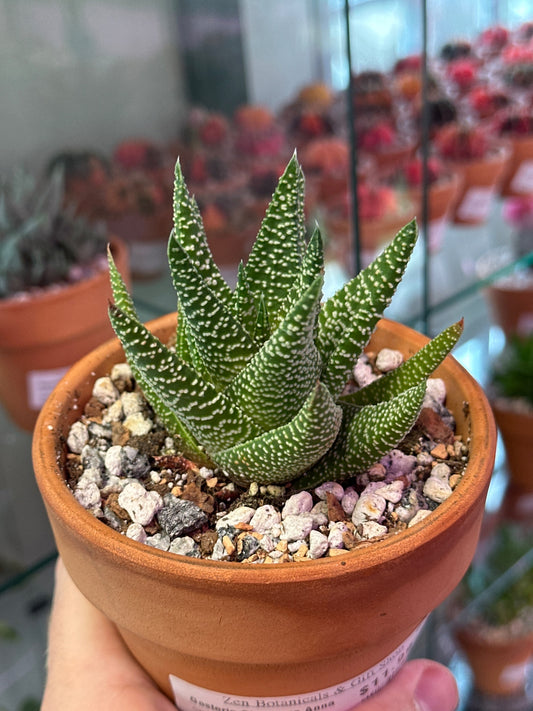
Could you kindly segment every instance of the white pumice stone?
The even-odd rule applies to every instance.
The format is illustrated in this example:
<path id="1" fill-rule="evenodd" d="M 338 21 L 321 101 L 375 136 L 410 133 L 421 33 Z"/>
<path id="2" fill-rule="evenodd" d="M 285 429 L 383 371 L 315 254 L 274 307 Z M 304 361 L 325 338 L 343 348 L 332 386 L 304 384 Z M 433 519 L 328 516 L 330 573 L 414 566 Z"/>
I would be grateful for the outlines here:
<path id="1" fill-rule="evenodd" d="M 383 348 L 378 352 L 376 359 L 376 367 L 383 373 L 391 371 L 401 365 L 403 361 L 403 356 L 400 351 L 387 348 Z"/>
<path id="2" fill-rule="evenodd" d="M 100 469 L 96 467 L 91 467 L 84 470 L 79 479 L 78 484 L 81 482 L 91 482 L 95 483 L 99 487 L 101 487 L 103 482 L 102 473 Z"/>
<path id="3" fill-rule="evenodd" d="M 379 495 L 383 497 L 387 501 L 393 503 L 399 503 L 403 495 L 403 491 L 404 487 L 401 480 L 396 480 L 391 483 L 383 486 L 379 489 Z"/>
<path id="4" fill-rule="evenodd" d="M 431 476 L 424 482 L 423 492 L 426 497 L 438 503 L 444 502 L 453 493 L 450 485 L 447 481 L 437 477 Z"/>
<path id="5" fill-rule="evenodd" d="M 149 418 L 145 418 L 141 412 L 130 414 L 124 421 L 124 426 L 135 436 L 142 436 L 147 434 L 152 430 L 153 422 Z"/>
<path id="6" fill-rule="evenodd" d="M 118 390 L 109 376 L 105 376 L 97 379 L 94 384 L 92 394 L 99 402 L 106 406 L 108 406 L 115 402 L 119 397 L 119 392 Z"/>
<path id="7" fill-rule="evenodd" d="M 89 442 L 89 433 L 86 425 L 80 421 L 75 421 L 70 429 L 67 440 L 67 444 L 71 452 L 77 454 L 81 454 L 83 447 Z"/>
<path id="8" fill-rule="evenodd" d="M 174 539 L 171 543 L 168 550 L 173 553 L 190 557 L 199 557 L 200 554 L 198 544 L 194 540 L 194 539 L 188 536 L 182 536 Z"/>
<path id="9" fill-rule="evenodd" d="M 199 468 L 199 474 L 202 478 L 207 480 L 208 479 L 212 478 L 214 475 L 214 470 L 207 467 L 203 466 Z"/>
<path id="10" fill-rule="evenodd" d="M 102 496 L 107 496 L 111 493 L 120 493 L 127 484 L 129 480 L 125 478 L 113 475 L 107 478 L 105 486 L 101 490 Z"/>
<path id="11" fill-rule="evenodd" d="M 368 385 L 379 377 L 373 371 L 371 366 L 366 359 L 366 357 L 362 357 L 357 360 L 352 371 L 355 382 L 361 387 Z"/>
<path id="12" fill-rule="evenodd" d="M 229 555 L 225 548 L 221 539 L 218 539 L 215 544 L 211 555 L 211 559 L 220 561 L 229 559 Z"/>
<path id="13" fill-rule="evenodd" d="M 275 525 L 281 521 L 281 515 L 272 505 L 263 505 L 257 509 L 249 522 L 255 532 L 264 533 L 271 531 Z"/>
<path id="14" fill-rule="evenodd" d="M 309 546 L 308 557 L 314 559 L 321 558 L 328 549 L 329 548 L 328 539 L 325 535 L 316 530 L 312 530 L 309 535 Z"/>
<path id="15" fill-rule="evenodd" d="M 416 513 L 412 519 L 408 522 L 408 528 L 409 528 L 424 520 L 426 518 L 432 513 L 430 510 L 424 509 L 419 509 Z"/>
<path id="16" fill-rule="evenodd" d="M 170 537 L 165 533 L 158 532 L 152 536 L 147 537 L 146 544 L 152 547 L 156 548 L 160 550 L 168 551 L 170 544 Z"/>
<path id="17" fill-rule="evenodd" d="M 440 462 L 432 468 L 430 476 L 435 477 L 444 481 L 448 482 L 450 477 L 451 471 L 450 467 L 444 462 Z"/>
<path id="18" fill-rule="evenodd" d="M 120 399 L 123 409 L 125 419 L 126 418 L 137 413 L 141 412 L 143 407 L 143 399 L 139 392 L 123 392 L 120 397 Z"/>
<path id="19" fill-rule="evenodd" d="M 344 489 L 340 483 L 329 481 L 323 483 L 314 490 L 317 497 L 321 500 L 326 500 L 327 496 L 327 493 L 331 493 L 339 501 L 341 501 L 344 494 Z"/>
<path id="20" fill-rule="evenodd" d="M 124 418 L 124 414 L 122 402 L 120 399 L 111 404 L 105 412 L 102 418 L 102 422 L 106 424 L 123 421 L 121 420 Z"/>
<path id="21" fill-rule="evenodd" d="M 272 552 L 276 547 L 276 543 L 270 535 L 266 534 L 261 537 L 259 544 L 262 549 L 268 553 Z"/>
<path id="22" fill-rule="evenodd" d="M 352 487 L 347 487 L 345 491 L 344 495 L 341 501 L 341 505 L 343 509 L 347 515 L 351 516 L 357 502 L 359 495 L 356 490 Z"/>
<path id="23" fill-rule="evenodd" d="M 303 491 L 293 495 L 286 501 L 282 510 L 282 519 L 289 515 L 297 515 L 310 512 L 313 507 L 313 499 L 311 493 L 306 491 Z"/>
<path id="24" fill-rule="evenodd" d="M 249 523 L 256 510 L 251 507 L 245 506 L 241 506 L 222 516 L 217 522 L 216 525 L 216 529 L 229 526 L 234 526 L 241 523 Z"/>
<path id="25" fill-rule="evenodd" d="M 313 527 L 317 528 L 328 523 L 328 506 L 326 501 L 320 501 L 316 504 L 315 504 L 309 513 L 313 520 Z"/>
<path id="26" fill-rule="evenodd" d="M 362 494 L 357 502 L 352 515 L 352 522 L 356 525 L 369 520 L 378 521 L 382 516 L 385 510 L 386 502 L 383 497 L 376 493 L 366 493 L 366 489 Z"/>
<path id="27" fill-rule="evenodd" d="M 303 545 L 307 545 L 305 540 L 301 539 L 296 540 L 288 542 L 288 551 L 292 554 L 296 553 L 300 548 Z"/>
<path id="28" fill-rule="evenodd" d="M 433 400 L 440 404 L 444 404 L 446 400 L 446 385 L 443 379 L 439 378 L 428 378 L 427 382 L 426 391 L 426 395 L 424 400 L 424 404 L 426 402 L 426 398 Z"/>
<path id="29" fill-rule="evenodd" d="M 82 476 L 79 480 L 74 491 L 74 496 L 76 499 L 85 509 L 92 510 L 100 506 L 101 500 L 100 489 L 93 479 L 91 480 Z"/>
<path id="30" fill-rule="evenodd" d="M 131 380 L 133 376 L 130 366 L 125 362 L 114 364 L 111 370 L 110 376 L 112 381 L 122 380 L 127 381 Z"/>
<path id="31" fill-rule="evenodd" d="M 130 481 L 124 488 L 118 497 L 118 502 L 120 506 L 126 510 L 134 523 L 138 523 L 144 526 L 150 523 L 156 514 L 163 506 L 163 501 L 161 496 L 155 491 L 147 491 L 138 481 Z"/>
<path id="32" fill-rule="evenodd" d="M 138 523 L 133 523 L 128 526 L 126 532 L 126 536 L 131 539 L 143 543 L 145 543 L 147 539 L 147 536 L 143 526 Z"/>
<path id="33" fill-rule="evenodd" d="M 328 536 L 328 543 L 330 548 L 344 548 L 343 535 L 345 532 L 349 530 L 345 522 L 339 521 L 341 522 L 332 522 Z"/>
<path id="34" fill-rule="evenodd" d="M 282 540 L 293 541 L 301 539 L 306 539 L 314 528 L 314 521 L 311 514 L 303 514 L 298 516 L 294 515 L 287 516 L 283 522 L 283 531 L 280 536 Z"/>
<path id="35" fill-rule="evenodd" d="M 374 521 L 364 521 L 360 526 L 360 532 L 356 532 L 356 536 L 362 540 L 366 540 L 381 536 L 387 533 L 387 527 L 378 523 Z"/>

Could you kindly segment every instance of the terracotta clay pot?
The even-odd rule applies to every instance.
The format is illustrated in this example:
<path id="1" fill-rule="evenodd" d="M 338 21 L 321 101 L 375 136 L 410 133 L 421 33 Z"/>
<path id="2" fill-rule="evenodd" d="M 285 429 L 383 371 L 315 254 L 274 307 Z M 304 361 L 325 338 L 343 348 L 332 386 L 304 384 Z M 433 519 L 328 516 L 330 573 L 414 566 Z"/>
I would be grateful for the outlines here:
<path id="1" fill-rule="evenodd" d="M 436 371 L 448 386 L 448 404 L 457 418 L 457 430 L 471 447 L 468 467 L 454 494 L 421 523 L 398 534 L 337 556 L 306 562 L 259 566 L 181 557 L 155 549 L 126 538 L 99 521 L 77 503 L 65 483 L 65 436 L 90 396 L 95 378 L 108 373 L 113 364 L 124 359 L 118 340 L 113 340 L 78 362 L 60 382 L 42 410 L 35 431 L 33 450 L 36 478 L 49 515 L 59 551 L 79 590 L 116 624 L 130 651 L 166 694 L 171 695 L 169 674 L 201 687 L 229 694 L 268 697 L 322 690 L 350 679 L 375 665 L 399 648 L 431 611 L 443 601 L 464 575 L 476 548 L 495 451 L 495 427 L 489 405 L 478 383 L 450 356 Z M 407 327 L 382 319 L 370 345 L 375 350 L 387 346 L 411 355 L 428 340 Z M 175 314 L 153 321 L 149 327 L 164 341 L 175 330 Z M 335 709 L 349 709 L 357 702 L 352 699 Z M 404 649 L 395 656 L 399 664 L 407 654 Z M 385 683 L 382 670 L 377 673 L 379 683 Z"/>
<path id="2" fill-rule="evenodd" d="M 90 278 L 64 287 L 43 291 L 26 299 L 8 299 L 0 301 L 0 400 L 11 418 L 19 427 L 31 431 L 41 407 L 55 385 L 71 365 L 113 335 L 107 312 L 108 301 L 111 297 L 108 270 L 103 270 Z M 129 275 L 127 248 L 121 240 L 112 239 L 112 248 L 117 264 L 122 274 Z"/>
<path id="3" fill-rule="evenodd" d="M 502 634 L 492 635 L 486 635 L 469 626 L 457 631 L 456 638 L 459 645 L 466 657 L 473 674 L 475 688 L 482 693 L 495 696 L 512 696 L 524 691 L 529 660 L 533 652 L 533 633 L 520 637 L 507 637 Z"/>
<path id="4" fill-rule="evenodd" d="M 396 234 L 413 215 L 403 213 L 400 215 L 390 216 L 374 219 L 363 219 L 359 221 L 359 234 L 360 246 L 364 259 L 365 264 L 370 262 L 377 252 L 388 244 Z M 353 270 L 353 228 L 351 219 L 331 213 L 324 216 L 324 227 L 327 240 L 325 244 L 326 259 L 337 261 L 346 267 L 350 274 Z"/>
<path id="5" fill-rule="evenodd" d="M 531 468 L 531 462 L 533 454 L 533 414 L 513 411 L 499 401 L 493 401 L 492 406 L 493 412 L 504 443 L 509 476 L 514 488 L 524 493 L 533 493 L 533 472 Z"/>
<path id="6" fill-rule="evenodd" d="M 510 139 L 511 151 L 511 155 L 505 173 L 501 187 L 501 195 L 506 197 L 532 195 L 533 193 L 533 135 L 532 136 L 518 137 Z"/>
<path id="7" fill-rule="evenodd" d="M 453 173 L 448 178 L 438 181 L 430 186 L 428 201 L 428 224 L 430 253 L 435 253 L 440 249 L 446 224 L 452 213 L 461 189 L 462 179 L 459 173 Z M 414 212 L 420 223 L 422 218 L 422 190 L 412 188 L 409 192 L 409 197 L 414 206 Z"/>
<path id="8" fill-rule="evenodd" d="M 492 201 L 497 194 L 510 156 L 510 150 L 508 146 L 503 146 L 491 156 L 483 159 L 459 162 L 454 160 L 453 167 L 459 171 L 463 179 L 463 185 L 458 196 L 453 217 L 455 224 L 480 224 L 486 221 L 491 207 Z"/>
<path id="9" fill-rule="evenodd" d="M 125 242 L 128 248 L 131 275 L 135 279 L 139 280 L 156 278 L 164 272 L 167 266 L 167 247 L 168 239 L 172 226 L 172 214 L 169 210 L 160 208 L 152 214 L 132 212 L 110 217 L 106 221 L 110 233 L 118 236 Z"/>
<path id="10" fill-rule="evenodd" d="M 533 330 L 533 277 L 528 281 L 507 279 L 495 282 L 489 285 L 485 291 L 486 296 L 489 303 L 493 319 L 502 329 L 507 337 L 517 334 L 525 336 Z"/>

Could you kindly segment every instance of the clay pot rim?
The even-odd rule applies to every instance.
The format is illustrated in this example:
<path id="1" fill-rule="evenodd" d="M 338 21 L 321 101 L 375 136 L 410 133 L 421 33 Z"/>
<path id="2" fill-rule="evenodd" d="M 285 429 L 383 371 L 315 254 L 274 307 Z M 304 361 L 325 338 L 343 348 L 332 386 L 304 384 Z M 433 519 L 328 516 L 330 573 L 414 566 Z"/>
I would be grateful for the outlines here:
<path id="1" fill-rule="evenodd" d="M 13 296 L 0 300 L 0 312 L 10 311 L 14 313 L 25 310 L 38 302 L 42 304 L 64 300 L 66 292 L 70 295 L 66 298 L 80 297 L 85 292 L 91 291 L 96 283 L 109 280 L 109 273 L 107 268 L 103 268 L 89 277 L 72 283 L 67 282 L 50 285 L 35 293 L 31 292 L 20 292 L 26 296 L 22 298 Z M 119 237 L 111 236 L 109 242 L 115 261 L 121 261 L 128 249 L 124 241 Z M 102 257 L 107 257 L 104 253 Z"/>
<path id="2" fill-rule="evenodd" d="M 39 489 L 46 490 L 45 502 L 54 510 L 55 515 L 67 522 L 74 536 L 85 540 L 100 554 L 115 559 L 116 563 L 126 568 L 159 570 L 165 565 L 169 576 L 180 574 L 198 583 L 212 584 L 215 574 L 217 582 L 232 585 L 294 584 L 294 575 L 286 575 L 290 569 L 299 581 L 333 578 L 343 574 L 371 575 L 373 570 L 384 564 L 392 564 L 415 548 L 432 545 L 452 527 L 460 524 L 465 512 L 472 508 L 490 479 L 496 443 L 496 430 L 489 403 L 479 385 L 451 355 L 444 362 L 450 378 L 456 381 L 461 377 L 463 398 L 479 407 L 479 421 L 469 420 L 469 437 L 486 438 L 486 446 L 479 446 L 471 452 L 466 474 L 451 497 L 439 505 L 431 515 L 412 528 L 337 556 L 308 561 L 275 564 L 267 567 L 230 562 L 191 558 L 156 549 L 130 539 L 107 526 L 76 502 L 63 477 L 60 449 L 64 439 L 65 415 L 74 408 L 79 409 L 77 402 L 66 410 L 63 403 L 75 401 L 78 388 L 89 378 L 94 378 L 97 366 L 107 354 L 120 352 L 118 339 L 112 339 L 77 362 L 58 384 L 39 414 L 34 434 L 33 447 L 34 468 Z M 383 328 L 393 330 L 399 326 L 418 349 L 429 339 L 410 328 L 384 318 L 378 324 Z M 162 329 L 176 318 L 176 314 L 168 314 L 150 322 L 148 327 Z"/>
<path id="3" fill-rule="evenodd" d="M 449 164 L 460 170 L 484 166 L 498 166 L 507 162 L 511 156 L 512 152 L 510 143 L 506 140 L 502 139 L 497 147 L 488 152 L 485 156 L 479 158 L 469 159 L 445 159 Z"/>

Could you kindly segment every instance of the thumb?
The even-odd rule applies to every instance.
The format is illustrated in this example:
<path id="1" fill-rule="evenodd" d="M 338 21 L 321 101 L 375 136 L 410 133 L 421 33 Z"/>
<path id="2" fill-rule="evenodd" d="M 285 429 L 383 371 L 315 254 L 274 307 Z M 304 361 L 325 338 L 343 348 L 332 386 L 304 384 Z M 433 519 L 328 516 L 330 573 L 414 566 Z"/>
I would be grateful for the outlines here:
<path id="1" fill-rule="evenodd" d="M 417 659 L 406 663 L 393 679 L 380 691 L 371 698 L 357 706 L 356 711 L 454 711 L 458 705 L 458 694 L 456 682 L 451 672 L 444 666 L 436 662 L 424 659 Z"/>

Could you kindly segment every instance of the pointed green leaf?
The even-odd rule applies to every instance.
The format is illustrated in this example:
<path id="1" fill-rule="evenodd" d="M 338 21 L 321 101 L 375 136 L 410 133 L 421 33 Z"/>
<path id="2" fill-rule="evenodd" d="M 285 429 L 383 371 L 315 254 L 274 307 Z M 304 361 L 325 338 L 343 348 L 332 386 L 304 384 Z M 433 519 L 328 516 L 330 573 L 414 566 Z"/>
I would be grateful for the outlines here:
<path id="1" fill-rule="evenodd" d="M 294 302 L 314 281 L 318 276 L 324 273 L 324 260 L 323 243 L 321 233 L 318 227 L 316 227 L 306 248 L 304 255 L 299 277 L 294 283 L 288 295 L 286 309 L 288 310 Z"/>
<path id="2" fill-rule="evenodd" d="M 304 193 L 304 178 L 296 157 L 293 156 L 279 182 L 262 223 L 245 268 L 249 288 L 256 298 L 263 293 L 272 328 L 276 326 L 284 316 L 284 308 L 287 296 L 300 273 L 305 244 Z"/>
<path id="3" fill-rule="evenodd" d="M 116 333 L 123 345 L 128 361 L 140 375 L 143 383 L 172 414 L 176 420 L 181 422 L 203 446 L 208 453 L 233 446 L 237 443 L 257 436 L 262 431 L 246 414 L 242 412 L 211 384 L 201 379 L 195 371 L 161 343 L 146 327 L 112 306 L 111 311 L 111 320 Z"/>
<path id="4" fill-rule="evenodd" d="M 220 388 L 224 388 L 246 364 L 256 350 L 253 341 L 240 324 L 229 307 L 224 304 L 205 282 L 178 241 L 171 235 L 169 242 L 169 256 L 172 266 L 172 277 L 179 300 L 180 309 L 185 315 L 188 330 L 191 335 L 198 353 L 213 382 Z M 189 341 L 189 349 L 194 356 L 192 345 Z"/>
<path id="5" fill-rule="evenodd" d="M 289 481 L 308 467 L 325 453 L 334 441 L 340 426 L 342 411 L 335 403 L 326 389 L 319 382 L 311 393 L 297 416 L 289 423 L 225 451 L 218 452 L 212 456 L 219 466 L 232 475 L 235 480 L 244 483 L 256 482 L 261 484 L 282 483 Z"/>
<path id="6" fill-rule="evenodd" d="M 232 292 L 222 276 L 212 257 L 207 241 L 200 212 L 196 201 L 189 193 L 184 180 L 179 160 L 178 160 L 175 167 L 174 191 L 173 200 L 173 211 L 174 237 L 180 244 L 206 283 L 218 296 L 225 303 L 230 303 L 232 296 Z"/>
<path id="7" fill-rule="evenodd" d="M 137 314 L 131 297 L 128 291 L 125 283 L 116 266 L 111 250 L 110 245 L 107 245 L 107 253 L 109 269 L 111 287 L 115 305 L 122 311 L 132 318 L 137 320 Z"/>
<path id="8" fill-rule="evenodd" d="M 237 283 L 233 295 L 232 301 L 230 305 L 238 320 L 249 335 L 253 338 L 258 314 L 256 302 L 249 289 L 243 264 L 240 262 L 238 270 Z"/>
<path id="9" fill-rule="evenodd" d="M 455 345 L 463 330 L 463 319 L 446 329 L 428 343 L 415 354 L 405 361 L 397 368 L 384 375 L 358 391 L 339 398 L 339 401 L 348 404 L 358 406 L 375 403 L 384 400 L 388 400 L 429 377 Z"/>
<path id="10" fill-rule="evenodd" d="M 294 305 L 283 321 L 271 337 L 233 381 L 225 392 L 243 410 L 247 413 L 266 430 L 281 426 L 291 420 L 302 407 L 318 378 L 320 367 L 320 358 L 313 339 L 315 325 L 320 301 L 323 278 L 319 276 Z"/>
<path id="11" fill-rule="evenodd" d="M 365 269 L 327 301 L 320 314 L 317 344 L 325 365 L 321 379 L 336 398 L 343 389 L 348 374 L 367 343 L 383 311 L 387 307 L 404 272 L 415 244 L 417 236 L 416 222 L 414 220 L 398 232 L 391 244 Z"/>
<path id="12" fill-rule="evenodd" d="M 412 428 L 417 418 L 426 390 L 426 383 L 424 382 L 387 401 L 372 405 L 368 405 L 357 411 L 353 411 L 345 417 L 342 430 L 334 445 L 321 460 L 304 475 L 294 482 L 295 489 L 306 489 L 315 487 L 326 481 L 342 481 L 364 470 L 381 459 L 386 453 L 397 446 Z"/>
<path id="13" fill-rule="evenodd" d="M 271 327 L 266 306 L 262 294 L 259 299 L 259 304 L 255 326 L 253 334 L 253 340 L 259 347 L 269 338 L 271 331 Z"/>

